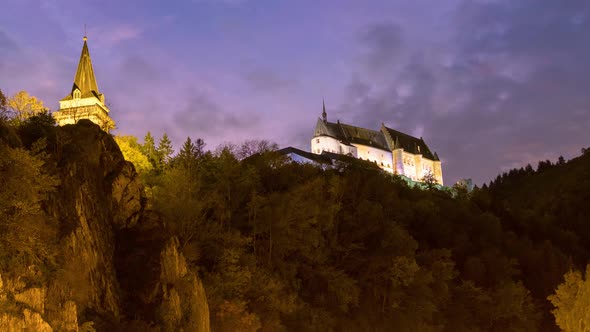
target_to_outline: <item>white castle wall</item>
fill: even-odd
[[[427,173],[432,173],[439,184],[443,185],[441,162],[426,159],[420,154],[415,154],[409,153],[401,149],[397,149],[392,152],[383,150],[370,146],[359,144],[353,144],[350,146],[343,144],[338,140],[332,137],[326,136],[318,136],[311,139],[311,153],[320,154],[324,151],[341,154],[350,154],[356,158],[369,161],[374,163],[387,172],[403,175],[415,181],[421,181]]]
[[[320,154],[324,151],[340,154],[347,155],[351,155],[356,158],[357,156],[357,151],[356,147],[343,144],[338,140],[334,138],[327,136],[320,136],[312,139],[311,142],[312,149],[311,153]]]
[[[380,167],[388,172],[393,173],[393,164],[392,153],[388,151],[382,150],[374,147],[363,145],[357,144],[353,144],[357,150],[357,158],[370,161],[376,163]]]

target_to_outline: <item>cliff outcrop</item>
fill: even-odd
[[[61,127],[46,127],[42,137],[31,138],[7,127],[0,128],[0,148],[21,153],[38,149],[34,147],[39,138],[46,142],[42,151],[34,151],[43,160],[41,173],[56,179],[55,186],[39,201],[40,211],[27,215],[50,234],[34,243],[47,242],[47,249],[27,260],[19,274],[13,269],[0,272],[0,331],[115,331],[120,330],[209,331],[209,314],[204,290],[199,278],[187,269],[176,239],[168,235],[156,216],[151,216],[144,211],[145,197],[141,182],[132,164],[125,161],[116,143],[111,136],[89,121],[81,120],[78,124]],[[17,223],[16,213],[21,209],[16,202],[4,207],[2,227],[14,227]],[[0,161],[0,179],[7,182],[18,173],[6,171],[14,160],[10,159],[4,163]],[[20,255],[21,251],[14,248],[14,256]],[[13,250],[8,244],[2,250]],[[22,137],[15,139],[15,131]],[[28,223],[26,218],[21,222]]]

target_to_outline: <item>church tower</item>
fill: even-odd
[[[53,115],[59,125],[74,124],[81,119],[88,119],[100,126],[103,130],[107,132],[115,127],[115,123],[109,116],[109,110],[105,103],[104,95],[99,92],[87,44],[87,36],[83,37],[84,42],[78,66],[71,91],[68,95],[59,102],[60,106],[59,111],[53,113]]]

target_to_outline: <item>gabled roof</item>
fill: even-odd
[[[438,155],[432,152],[422,138],[417,138],[382,125],[381,130],[377,131],[368,129],[345,124],[338,122],[334,123],[318,119],[314,133],[314,137],[323,136],[328,136],[337,139],[343,144],[349,145],[354,144],[369,146],[387,151],[392,151],[400,148],[410,153],[423,155],[427,159],[438,161]]]
[[[401,148],[408,152],[415,154],[422,154],[426,158],[432,160],[439,160],[437,155],[432,153],[427,145],[422,138],[417,138],[412,136],[393,129],[387,127],[382,124],[382,131],[385,135],[390,137],[393,143],[391,147],[392,150],[396,149]]]
[[[87,44],[86,38],[85,36],[83,46],[79,62],[74,81],[70,94],[61,100],[68,100],[73,98],[73,92],[77,89],[79,89],[81,93],[81,98],[84,98],[94,96],[100,99],[100,95],[97,84]]]
[[[345,124],[339,122],[335,123],[324,121],[319,119],[314,133],[314,137],[319,136],[329,136],[338,139],[344,144],[350,145],[353,144],[357,144],[369,146],[387,151],[389,151],[389,149],[385,138],[381,132],[354,126]]]

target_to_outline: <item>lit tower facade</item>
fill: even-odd
[[[107,132],[115,127],[115,123],[109,116],[109,110],[105,103],[105,96],[99,92],[88,48],[87,43],[87,36],[83,37],[84,42],[78,66],[71,91],[68,95],[59,102],[60,106],[59,111],[53,113],[53,115],[59,125],[74,124],[81,119],[88,119],[95,123]]]

